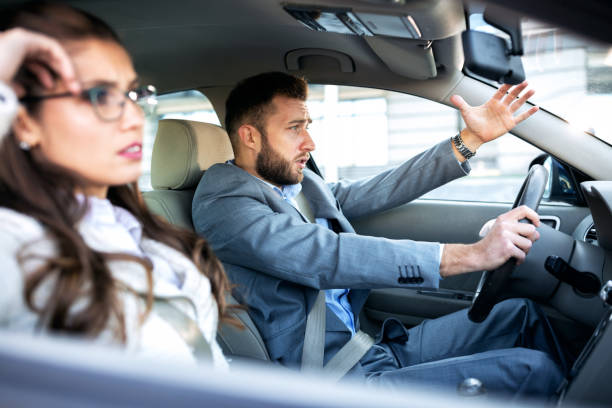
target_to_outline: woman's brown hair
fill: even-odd
[[[152,305],[152,266],[149,261],[132,255],[100,252],[90,248],[78,232],[77,225],[87,211],[89,200],[79,200],[74,192],[84,190],[87,181],[76,173],[48,161],[37,147],[27,151],[20,149],[15,133],[10,132],[0,146],[0,206],[9,208],[32,217],[42,224],[53,237],[59,253],[44,262],[42,266],[27,274],[24,297],[29,307],[40,315],[40,324],[51,330],[95,336],[112,324],[119,339],[125,341],[125,324],[121,306],[116,296],[118,287],[108,266],[108,261],[120,259],[141,263],[147,271],[148,283],[147,312]],[[177,228],[151,213],[145,205],[136,182],[128,185],[110,186],[107,197],[112,204],[126,209],[136,217],[143,227],[143,236],[163,243],[185,254],[210,281],[212,291],[217,303],[220,320],[235,323],[228,315],[225,297],[229,284],[221,264],[206,241],[193,232]],[[0,12],[0,31],[18,27],[45,34],[62,42],[94,38],[121,44],[119,38],[108,25],[96,17],[66,5],[37,2]],[[42,306],[35,302],[35,293],[40,284],[53,276],[54,283],[50,295]],[[33,76],[23,70],[18,77],[27,94],[38,86]],[[37,108],[35,103],[25,107],[34,115]],[[74,308],[76,301],[87,300],[86,305]]]

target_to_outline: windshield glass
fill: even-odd
[[[532,19],[524,19],[522,23],[524,49],[523,64],[527,80],[536,91],[531,101],[548,111],[561,117],[580,130],[588,132],[609,144],[612,144],[612,47],[576,35],[566,30]],[[469,17],[471,28],[484,31],[497,31],[482,20],[482,15]]]

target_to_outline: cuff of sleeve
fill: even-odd
[[[471,167],[467,159],[463,162],[458,162],[462,168],[465,173],[468,174],[470,173],[471,169]]]
[[[0,140],[4,137],[10,128],[15,117],[17,112],[17,99],[15,94],[11,88],[4,83],[0,82]]]

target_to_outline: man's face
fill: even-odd
[[[283,96],[277,96],[272,99],[273,113],[267,115],[262,133],[261,149],[257,156],[256,163],[256,171],[263,179],[277,186],[296,184],[303,180],[303,171],[309,158],[309,153],[315,149],[315,145],[308,132],[308,126],[311,122],[307,107],[304,101]]]

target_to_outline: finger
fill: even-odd
[[[76,93],[80,91],[80,86],[77,81],[74,68],[71,60],[64,48],[58,42],[51,38],[40,34],[29,33],[26,43],[26,52],[25,59],[31,61],[35,61],[47,66],[60,77],[60,78],[66,85],[70,91]]]
[[[510,111],[514,113],[515,112],[521,108],[525,102],[535,94],[535,90],[531,89],[533,90],[530,90],[524,94],[518,99],[513,102],[510,106]]]
[[[493,96],[491,99],[497,100],[501,100],[506,94],[511,85],[507,84],[503,84],[497,91]]]
[[[503,222],[516,222],[526,218],[534,225],[537,227],[539,226],[539,216],[534,210],[530,208],[525,205],[521,205],[499,216],[498,219]]]
[[[526,252],[521,249],[518,246],[514,245],[511,251],[511,257],[515,258],[517,262],[517,265],[519,265],[524,262],[524,261],[526,257]]]
[[[48,68],[41,64],[36,62],[28,62],[27,65],[27,69],[34,75],[35,75],[41,85],[42,84],[45,88],[51,88],[55,85],[55,81],[51,73]]]
[[[519,223],[518,222],[510,229],[514,232],[534,242],[537,238],[537,233],[536,228],[535,226],[531,224]]]
[[[80,91],[80,85],[77,80],[72,62],[65,50],[57,43],[53,42],[50,45],[47,56],[48,57],[42,60],[56,73],[65,84],[70,92],[77,93]]]
[[[525,205],[521,205],[508,213],[508,214],[512,214],[512,219],[516,221],[521,220],[525,218],[529,220],[536,228],[540,226],[539,214],[538,216],[537,212]]]
[[[450,102],[462,112],[463,112],[467,109],[471,107],[470,106],[461,96],[457,95],[453,95],[450,99]]]
[[[539,110],[539,106],[536,106],[532,107],[528,110],[520,114],[515,117],[515,122],[516,124],[520,123],[528,118],[534,114]]]
[[[529,253],[528,252],[531,248],[533,243],[532,241],[522,236],[518,235],[513,235],[513,237],[512,241],[515,246],[525,253]]]
[[[517,99],[520,93],[527,87],[528,83],[525,81],[520,84],[513,87],[510,91],[505,97],[502,102],[507,105],[508,105]]]

